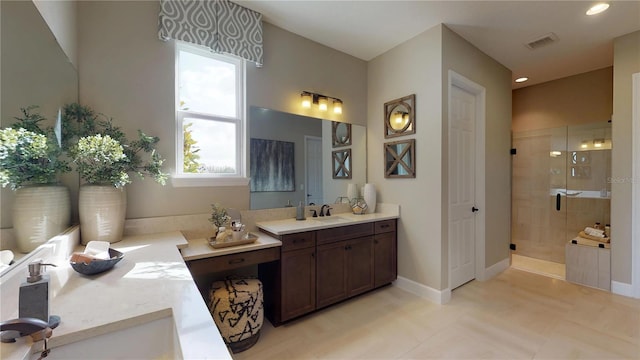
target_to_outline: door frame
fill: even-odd
[[[640,93],[640,73],[634,73],[632,76],[632,147],[633,151],[632,156],[632,179],[635,180],[631,182],[632,194],[631,219],[640,217],[640,154],[640,125],[640,100],[638,100]],[[634,298],[640,298],[640,224],[631,220],[631,233],[632,237],[631,246],[631,265],[632,269],[631,294]]]
[[[309,164],[308,157],[309,156],[308,151],[308,144],[309,140],[318,141],[322,144],[322,137],[317,136],[305,135],[304,138],[304,177],[305,177],[303,193],[304,203],[307,206],[309,202],[309,198],[307,196],[309,187],[308,164]],[[323,194],[324,198],[324,182],[321,182]],[[321,174],[324,167],[324,163],[320,168]],[[322,157],[322,151],[321,153],[321,159]]]
[[[486,89],[482,86],[459,74],[452,70],[448,70],[448,83],[447,88],[448,104],[447,135],[449,132],[452,100],[451,102],[452,87],[455,86],[474,95],[476,99],[475,140],[475,190],[476,206],[481,210],[476,213],[475,230],[475,279],[482,281],[486,280],[485,271],[485,224],[486,220],[485,213],[486,208],[485,197],[485,157]],[[451,234],[447,231],[447,242],[449,258],[451,258]],[[451,290],[451,264],[448,260],[448,289]],[[450,155],[447,149],[447,163],[449,163]],[[449,206],[449,202],[447,199],[447,210]],[[449,225],[447,219],[447,229]],[[448,183],[451,181],[447,178]]]

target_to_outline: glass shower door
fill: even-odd
[[[564,246],[567,241],[567,207],[566,200],[567,188],[566,184],[567,174],[567,127],[517,132],[513,133],[512,146],[517,152],[512,158],[512,241],[516,246],[515,254],[564,264]]]

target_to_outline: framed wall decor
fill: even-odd
[[[415,144],[415,139],[406,140],[384,143],[384,160],[385,178],[416,178]]]
[[[289,191],[295,191],[294,152],[294,143],[282,141],[264,139],[250,138],[250,171],[251,175],[250,186],[250,192]]]
[[[351,179],[352,175],[351,162],[351,149],[345,149],[343,150],[337,150],[332,152],[332,165],[333,173],[332,175],[333,179]]]
[[[337,147],[347,146],[352,144],[351,135],[351,124],[342,122],[337,122],[333,121],[332,124],[332,147],[336,148]]]
[[[385,138],[390,138],[407,135],[415,133],[416,122],[415,115],[415,93],[386,103],[384,105],[384,124]]]

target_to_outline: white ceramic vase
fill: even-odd
[[[14,232],[19,252],[28,253],[54,236],[60,234],[69,226],[70,218],[70,196],[68,188],[64,185],[47,184],[43,185],[32,185],[23,187],[16,190],[12,218]]]
[[[357,184],[353,183],[349,183],[347,189],[347,196],[350,201],[353,199],[357,198],[359,195],[357,189]]]
[[[363,192],[363,197],[368,207],[367,213],[375,213],[376,205],[376,190],[375,185],[371,183],[368,183],[364,185]]]
[[[123,235],[126,211],[126,192],[125,188],[116,188],[111,185],[93,185],[85,184],[80,187],[79,198],[79,214],[80,222],[81,242],[85,245],[90,241],[106,241],[112,243],[122,240]]]

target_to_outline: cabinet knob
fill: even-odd
[[[227,263],[232,264],[238,264],[244,262],[244,258],[237,258],[239,259],[235,259],[229,260],[229,262]]]

